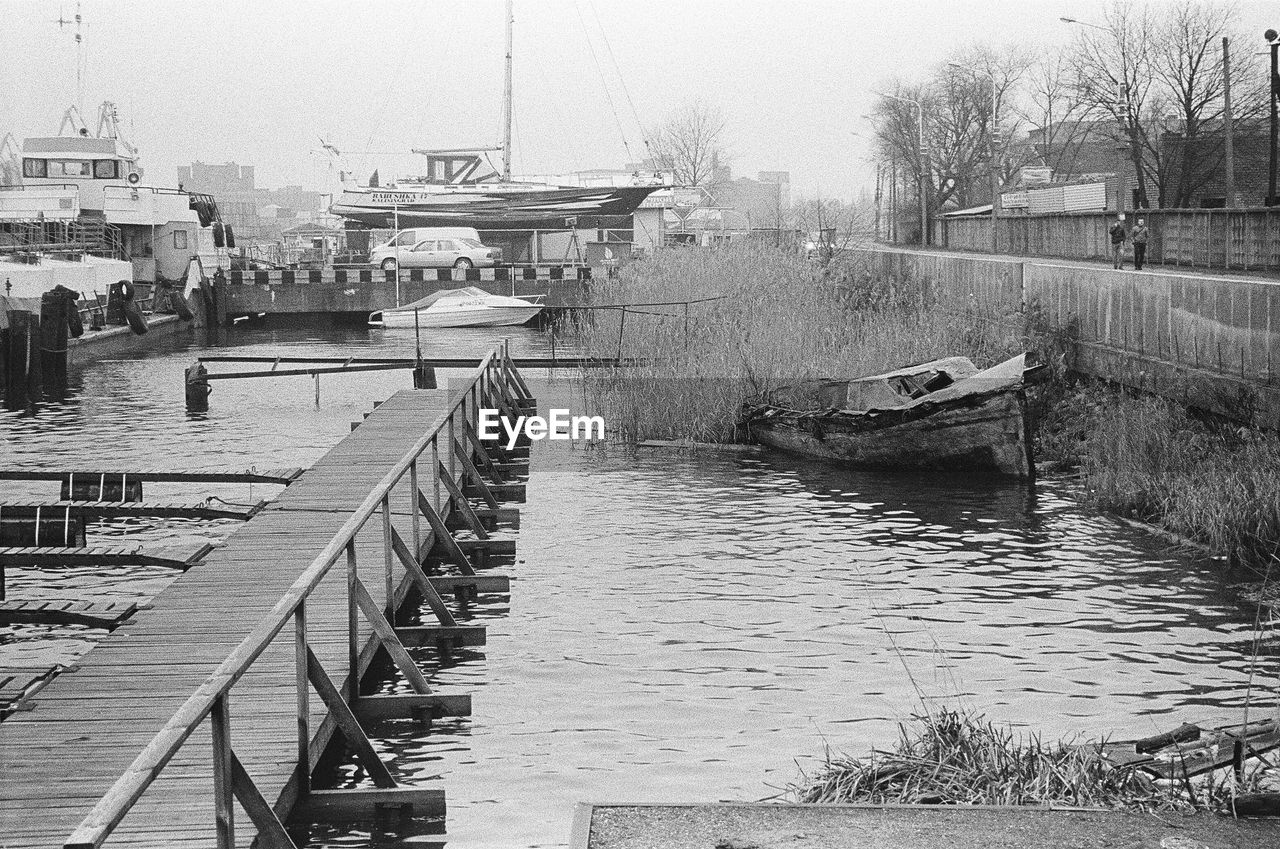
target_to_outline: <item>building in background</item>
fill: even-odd
[[[774,230],[789,227],[788,218],[791,204],[790,191],[790,176],[788,171],[761,171],[755,179],[744,177],[732,178],[728,166],[721,166],[718,170],[717,182],[709,189],[711,197],[710,205],[720,209],[732,210],[746,217],[749,230]]]
[[[1220,122],[1209,126],[1203,126],[1197,135],[1189,139],[1182,133],[1168,132],[1161,136],[1162,161],[1166,164],[1164,193],[1169,205],[1197,208],[1221,208],[1227,206],[1227,184],[1225,162],[1225,137]],[[1269,137],[1266,132],[1237,126],[1233,138],[1235,190],[1238,206],[1264,206],[1268,189],[1269,171]]]
[[[178,179],[187,190],[209,193],[218,197],[223,220],[234,228],[238,241],[246,243],[282,243],[285,231],[302,224],[319,224],[334,227],[337,220],[326,211],[331,197],[324,193],[306,190],[298,184],[276,189],[267,189],[256,186],[254,166],[229,162],[222,164],[195,162],[178,168]]]

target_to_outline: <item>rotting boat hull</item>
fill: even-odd
[[[874,469],[978,472],[1030,479],[1034,473],[1024,415],[1025,399],[1021,389],[963,398],[908,416],[881,415],[877,416],[836,411],[820,414],[780,414],[748,422],[751,435],[759,442],[782,450],[832,459],[854,467]]]

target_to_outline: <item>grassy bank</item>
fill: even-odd
[[[988,332],[986,324],[955,314],[923,309],[909,294],[892,292],[865,278],[854,264],[825,269],[770,248],[745,247],[723,251],[674,250],[631,265],[597,297],[601,302],[634,304],[683,302],[718,296],[711,302],[637,308],[643,312],[600,311],[582,331],[583,344],[592,355],[640,358],[646,365],[615,372],[593,371],[587,376],[589,396],[622,439],[691,439],[701,441],[734,441],[736,412],[745,398],[787,383],[815,377],[869,374],[891,367],[957,354],[968,355],[982,367],[1021,347],[1020,340]]]
[[[828,753],[824,764],[811,775],[804,775],[789,791],[800,802],[899,804],[968,804],[1023,805],[1053,804],[1110,808],[1187,809],[1198,807],[1229,812],[1234,793],[1259,791],[1266,778],[1261,764],[1253,764],[1240,782],[1212,774],[1180,781],[1156,781],[1140,770],[1115,766],[1100,755],[1097,745],[1077,745],[1068,741],[1046,743],[1036,736],[1020,736],[1010,728],[997,726],[974,714],[943,709],[900,726],[900,737],[892,751],[873,751],[866,759]]]
[[[1177,404],[1156,397],[1138,397],[1096,382],[1059,383],[1040,390],[1046,397],[1037,427],[1037,458],[1080,473],[1082,501],[1094,508],[1154,525],[1195,542],[1238,563],[1264,569],[1274,562],[1280,542],[1280,437],[1255,430],[1198,418]]]

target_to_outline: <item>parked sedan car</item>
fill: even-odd
[[[501,257],[499,249],[488,247],[476,240],[464,238],[443,239],[428,239],[418,242],[408,249],[400,249],[398,253],[398,266],[405,268],[436,267],[451,267],[465,269],[476,267],[493,267]],[[385,272],[397,269],[397,256],[386,256],[379,265]]]

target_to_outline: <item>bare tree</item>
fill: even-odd
[[[872,231],[872,211],[869,204],[820,197],[800,200],[793,204],[788,212],[789,225],[809,237],[817,237],[817,259],[824,264],[836,253],[868,238]]]
[[[719,168],[727,159],[723,141],[725,122],[721,110],[700,100],[685,105],[668,115],[661,125],[650,133],[650,151],[658,168],[673,172],[676,183],[680,185],[711,188],[719,179]]]
[[[1221,126],[1224,80],[1221,40],[1232,35],[1237,12],[1233,4],[1200,0],[1179,0],[1175,3],[1137,3],[1130,0],[1114,0],[1105,10],[1105,28],[1080,27],[1074,46],[1074,65],[1079,96],[1092,109],[1111,117],[1112,139],[1127,150],[1138,185],[1139,205],[1147,206],[1153,192],[1158,206],[1186,206],[1218,170],[1224,152]],[[1236,61],[1232,69],[1237,116],[1244,125],[1257,118],[1266,102],[1266,80],[1254,72],[1248,62]]]
[[[993,167],[1003,182],[1005,175],[1005,158],[998,147],[993,160],[992,139],[993,119],[999,119],[995,137],[1008,139],[1019,129],[1019,115],[1007,105],[1031,61],[1026,51],[1014,48],[999,50],[983,45],[974,45],[952,54],[953,60],[938,67],[926,84],[912,85],[898,80],[886,88],[893,96],[882,98],[874,107],[878,153],[882,159],[900,162],[918,192],[922,180],[925,184],[929,210],[936,211],[948,204],[964,207],[990,200],[990,174]],[[908,101],[920,102],[924,113],[924,151],[920,149],[919,112]]]
[[[1164,156],[1157,179],[1161,205],[1186,206],[1221,166],[1224,152],[1224,137],[1221,128],[1225,71],[1221,51],[1222,38],[1231,36],[1235,9],[1229,4],[1183,1],[1164,9],[1158,19],[1152,51],[1152,71],[1165,93],[1169,117],[1182,128],[1176,145],[1165,145],[1163,137],[1173,129],[1166,120],[1160,140]],[[1238,50],[1232,69],[1236,119],[1246,125],[1258,118],[1266,107],[1266,77],[1249,71],[1259,63],[1240,61],[1247,52]],[[1249,43],[1238,37],[1236,43]]]
[[[1015,112],[1032,128],[1031,144],[1027,145],[1010,144],[1008,162],[1010,169],[1015,170],[1024,165],[1037,164],[1051,167],[1059,179],[1068,180],[1080,175],[1081,155],[1084,147],[1093,140],[1097,112],[1094,106],[1080,97],[1072,59],[1064,49],[1044,53],[1028,70]]]
[[[1105,9],[1103,26],[1082,26],[1077,28],[1072,54],[1077,90],[1083,104],[1112,118],[1114,128],[1109,134],[1119,153],[1126,152],[1136,176],[1139,206],[1147,206],[1148,182],[1160,172],[1160,154],[1158,117],[1163,110],[1153,71],[1152,45],[1155,34],[1155,19],[1149,7],[1122,0],[1116,0]]]

